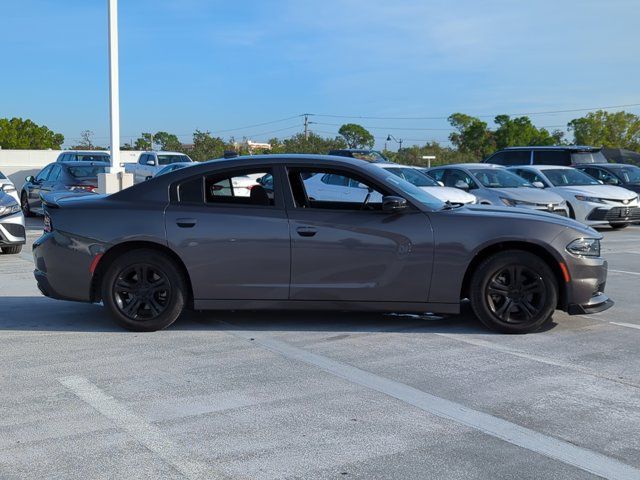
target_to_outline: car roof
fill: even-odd
[[[563,146],[520,146],[506,147],[497,151],[524,150],[556,150],[579,151],[600,151],[602,147],[598,147],[579,145],[565,145]]]
[[[61,154],[69,153],[78,154],[84,154],[88,155],[93,154],[106,155],[110,155],[110,152],[106,151],[92,150],[66,150],[61,152]]]
[[[187,156],[187,154],[182,152],[166,151],[144,151],[140,153],[142,154],[158,154],[158,155],[162,154],[163,155],[167,154],[172,155],[182,155]]]
[[[633,167],[637,167],[638,166],[633,164],[615,163],[586,163],[584,164],[579,164],[574,167],[579,168],[584,167],[586,168],[591,167],[614,168]]]
[[[500,169],[504,169],[505,167],[501,165],[494,164],[488,163],[459,163],[455,164],[451,164],[439,166],[433,168],[450,168],[448,167],[457,168],[466,168],[471,170],[480,168],[484,169],[491,168]]]
[[[572,169],[575,167],[567,165],[566,166],[558,165],[515,165],[513,166],[509,166],[508,169],[526,168],[531,169],[540,170],[544,169],[545,170],[553,170],[568,169]],[[594,164],[584,164],[585,166],[589,166]]]
[[[67,162],[57,162],[54,164],[63,166],[64,168],[78,166],[88,166],[86,165],[95,166],[110,166],[112,163],[105,161],[71,161]]]

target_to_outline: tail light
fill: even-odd
[[[70,185],[66,187],[66,188],[71,191],[81,191],[94,192],[97,188],[97,186],[93,185]]]
[[[53,226],[51,220],[51,219],[47,211],[45,209],[43,224],[43,229],[45,233],[49,233],[53,230]]]

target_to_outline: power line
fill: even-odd
[[[318,117],[357,119],[386,120],[447,120],[450,116],[431,116],[409,117],[383,116],[348,115],[337,114],[308,114]],[[514,116],[520,116],[541,115],[567,113],[602,110],[620,108],[639,107],[640,103],[636,103],[632,104],[616,105],[610,106],[572,109],[531,112],[513,113],[508,113],[505,115]],[[482,114],[478,115],[471,115],[480,118],[492,118],[498,115],[496,114]]]

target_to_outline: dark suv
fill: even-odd
[[[608,163],[600,148],[585,146],[529,146],[527,147],[510,147],[500,150],[483,160],[483,163],[491,163],[505,166],[528,165],[549,165],[566,166],[583,164]]]

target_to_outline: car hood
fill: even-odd
[[[479,216],[499,217],[504,218],[506,222],[512,219],[524,219],[530,221],[539,221],[549,223],[553,223],[557,225],[579,231],[582,234],[594,238],[601,238],[603,236],[590,227],[569,218],[554,214],[527,208],[513,207],[505,207],[485,205],[469,205],[455,210]]]
[[[435,197],[444,202],[448,201],[452,203],[462,203],[466,204],[475,202],[476,198],[475,196],[460,189],[450,187],[432,186],[424,186],[420,188]]]
[[[523,187],[519,188],[491,188],[490,190],[501,196],[506,197],[510,199],[539,204],[560,203],[564,200],[560,196],[552,192],[533,187]]]
[[[626,188],[608,185],[588,185],[584,186],[567,186],[555,187],[565,192],[568,192],[574,195],[580,195],[617,200],[630,200],[637,196],[637,193],[626,189]]]

